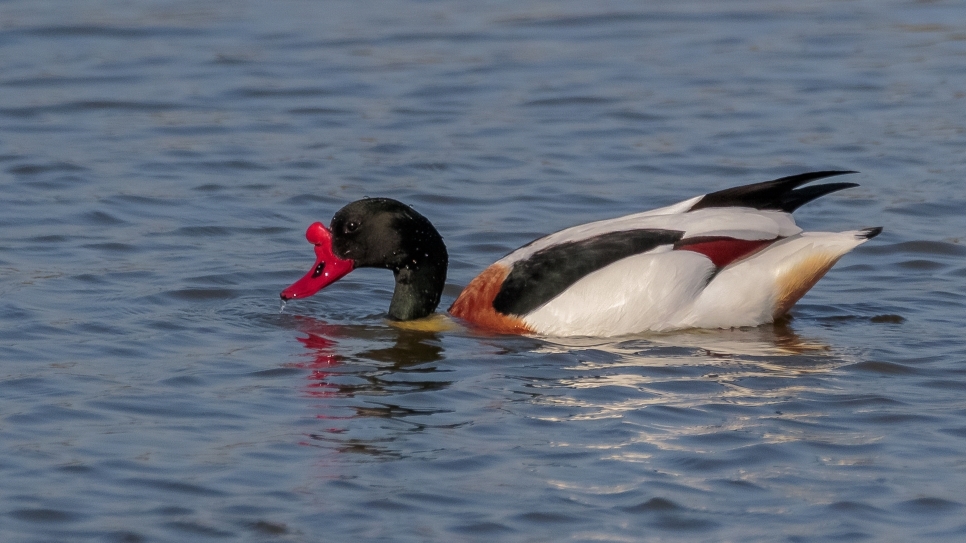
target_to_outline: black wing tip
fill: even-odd
[[[773,207],[789,213],[818,198],[831,193],[846,189],[861,186],[857,183],[845,182],[840,182],[836,183],[828,183],[790,190],[778,198]]]
[[[873,227],[865,228],[859,231],[858,237],[866,240],[871,239],[879,235],[883,231],[883,227]]]
[[[777,210],[792,212],[800,206],[828,193],[857,186],[855,183],[831,183],[802,188],[797,188],[810,182],[835,176],[858,173],[852,170],[825,170],[792,175],[769,181],[734,187],[706,194],[688,210],[692,211],[714,207],[748,207],[761,210]]]
[[[768,183],[782,184],[787,182],[794,181],[803,184],[815,180],[844,175],[861,173],[853,170],[821,170],[819,171],[807,172],[784,177],[774,180]]]
[[[773,189],[779,189],[790,190],[816,180],[845,175],[861,173],[853,170],[822,170],[820,171],[807,172],[783,177],[769,181],[759,183],[747,186],[752,186],[769,187]]]
[[[828,170],[824,171],[810,172],[802,175],[807,175],[812,176],[821,175],[823,179],[825,177],[829,177],[841,175],[854,174],[861,173],[854,170]]]

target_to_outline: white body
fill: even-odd
[[[866,232],[804,233],[795,223],[790,213],[739,207],[708,208],[687,212],[701,196],[668,207],[618,218],[576,226],[539,239],[501,259],[498,263],[508,267],[542,249],[557,244],[585,239],[609,232],[648,228],[684,231],[686,238],[701,236],[721,236],[749,240],[782,239],[717,271],[709,258],[697,252],[674,249],[668,245],[622,259],[583,277],[555,298],[520,318],[535,333],[556,336],[615,336],[647,331],[661,331],[684,328],[722,328],[763,324],[782,314],[842,256],[867,239]]]

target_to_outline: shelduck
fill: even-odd
[[[819,171],[716,191],[658,209],[571,227],[536,240],[506,255],[472,280],[449,308],[449,313],[473,327],[497,333],[532,334],[555,336],[610,336],[688,328],[725,328],[761,325],[785,314],[842,256],[882,231],[880,227],[834,233],[804,231],[795,224],[791,212],[820,196],[858,185],[841,182],[802,187],[812,181],[855,172]],[[440,302],[449,258],[441,236],[430,221],[405,204],[386,198],[371,198],[349,203],[334,215],[329,229],[317,222],[309,226],[306,237],[315,247],[316,261],[309,273],[280,293],[283,301],[308,297],[359,267],[388,268],[395,274],[395,289],[387,316],[394,321],[408,321],[431,316]]]

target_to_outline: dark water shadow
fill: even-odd
[[[806,337],[793,330],[790,317],[773,323],[759,326],[727,329],[691,329],[667,332],[650,332],[610,338],[586,337],[542,337],[514,338],[504,344],[508,352],[534,351],[539,352],[570,352],[590,349],[611,350],[622,353],[638,348],[662,348],[683,355],[706,354],[710,356],[750,356],[773,357],[820,356],[834,352],[832,347],[816,339]]]

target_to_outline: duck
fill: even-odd
[[[657,209],[578,225],[541,237],[499,259],[470,281],[448,309],[449,314],[473,329],[500,334],[606,337],[694,328],[731,328],[759,326],[780,319],[847,253],[882,232],[882,226],[839,232],[806,232],[796,224],[791,214],[803,205],[830,193],[858,186],[845,181],[804,186],[814,181],[857,172],[849,171],[817,171],[715,191]],[[306,239],[314,246],[316,261],[307,274],[280,293],[283,302],[309,297],[359,267],[385,268],[394,272],[395,286],[388,312],[389,321],[414,321],[432,316],[439,305],[446,278],[448,254],[442,237],[430,221],[410,206],[390,198],[367,198],[350,203],[335,213],[328,228],[318,221],[307,228]]]

